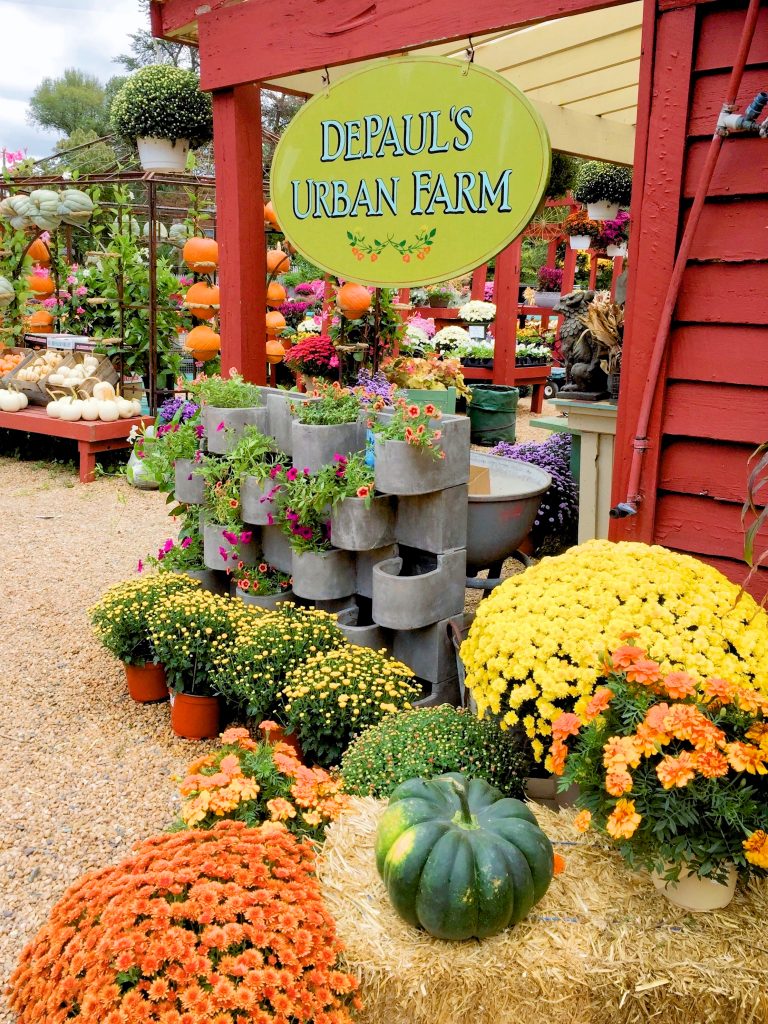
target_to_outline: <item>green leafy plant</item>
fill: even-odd
[[[292,549],[298,552],[319,552],[331,548],[328,528],[329,508],[337,492],[334,480],[335,472],[334,467],[325,467],[319,474],[311,475],[306,471],[299,471],[295,466],[282,471],[276,478],[273,501],[274,516],[282,531],[289,539]]]
[[[595,161],[587,161],[579,167],[573,191],[574,196],[579,202],[592,203],[603,201],[617,203],[623,206],[628,205],[631,200],[632,184],[632,171],[629,167]]]
[[[374,468],[367,464],[365,454],[361,452],[357,452],[348,457],[338,455],[331,481],[330,494],[330,501],[333,506],[344,499],[353,497],[365,499],[366,506],[370,506],[374,496]]]
[[[426,289],[427,299],[429,304],[435,307],[449,307],[453,302],[455,298],[455,294],[451,289],[439,287],[431,287]]]
[[[360,399],[355,392],[342,388],[336,384],[323,389],[320,398],[315,401],[303,402],[293,405],[292,410],[299,422],[303,424],[326,425],[336,425],[356,422],[361,409]]]
[[[568,155],[557,151],[552,151],[552,157],[550,178],[547,190],[547,196],[554,199],[564,196],[573,186],[580,162],[577,158]]]
[[[200,376],[190,385],[189,390],[201,404],[214,408],[251,408],[263,405],[262,391],[259,386],[249,383],[239,374],[235,371],[231,371],[229,377],[225,378],[217,375],[208,377],[204,375]]]
[[[190,420],[184,423],[169,424],[156,427],[151,436],[145,432],[137,437],[134,450],[145,466],[147,471],[158,483],[159,489],[165,493],[172,493],[175,488],[175,462],[180,459],[195,460],[199,455],[201,430],[198,420]]]
[[[268,563],[262,562],[257,565],[251,566],[239,563],[230,572],[230,579],[236,586],[237,590],[245,594],[256,596],[269,596],[282,593],[290,589],[292,581],[290,575],[277,569]]]
[[[133,74],[116,95],[112,103],[110,114],[115,132],[131,140],[144,137],[166,138],[171,140],[188,139],[192,148],[198,148],[211,140],[213,136],[212,100],[210,94],[200,91],[198,78],[195,73],[168,65],[148,65]]]
[[[146,556],[145,563],[160,572],[167,573],[185,573],[205,570],[203,540],[198,527],[192,521],[177,539],[169,538],[160,546],[156,555]]]
[[[403,441],[437,459],[443,459],[447,456],[439,446],[443,431],[431,425],[442,417],[440,411],[430,404],[420,407],[403,399],[395,399],[393,413],[369,420],[369,425],[379,439]]]
[[[220,460],[210,456],[204,456],[199,462],[197,471],[204,481],[204,509],[206,521],[226,527],[239,528],[242,523],[242,514],[240,498],[240,482],[237,476],[233,473],[231,464],[226,460]]]
[[[328,652],[315,655],[287,675],[282,695],[287,719],[291,731],[295,732],[305,754],[315,756],[322,766],[337,765],[353,736],[366,727],[378,723],[385,715],[407,709],[421,692],[411,670],[401,663],[371,649],[347,645]]]
[[[522,797],[530,760],[523,737],[511,730],[502,731],[497,723],[489,719],[480,720],[467,710],[443,706],[409,710],[387,717],[361,734],[344,752],[341,769],[347,791],[354,794],[387,798],[399,784],[414,777],[429,778],[449,772],[460,772],[472,778],[482,778],[510,797]]]
[[[157,609],[161,601],[171,596],[192,593],[198,585],[197,581],[181,575],[165,573],[139,576],[110,588],[96,604],[88,611],[99,640],[108,651],[125,664],[138,665],[160,660],[150,638],[150,626],[157,613]]]
[[[270,471],[279,459],[279,454],[276,449],[274,439],[265,435],[256,427],[252,425],[247,425],[237,443],[230,451],[227,456],[227,461],[235,478],[241,482],[246,476],[254,477],[261,483],[270,476]]]

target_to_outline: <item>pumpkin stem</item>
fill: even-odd
[[[473,826],[475,821],[470,808],[465,787],[459,783],[454,779],[449,780],[452,784],[459,801],[460,807],[460,814],[461,824],[468,826]]]

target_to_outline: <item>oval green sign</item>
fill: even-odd
[[[488,261],[521,233],[538,208],[549,180],[551,151],[545,125],[523,93],[495,72],[458,60],[428,57],[406,57],[382,60],[350,74],[310,100],[288,126],[276,150],[271,169],[271,197],[279,223],[289,241],[311,262],[338,277],[370,285],[397,288],[451,279]]]

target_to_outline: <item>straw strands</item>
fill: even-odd
[[[554,813],[535,804],[538,821],[566,860],[566,869],[526,921],[492,939],[459,943],[442,942],[407,926],[393,912],[375,867],[374,845],[377,822],[387,803],[381,800],[353,798],[350,809],[329,830],[318,869],[325,898],[345,945],[347,966],[360,980],[365,1007],[358,1024],[589,1024],[765,1024],[768,1020],[768,881],[753,881],[747,890],[741,884],[731,905],[721,912],[693,915],[671,905],[645,875],[631,873],[619,856],[593,835],[581,836],[572,826],[573,812]]]

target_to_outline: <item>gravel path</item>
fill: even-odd
[[[3,711],[0,728],[0,990],[26,941],[34,934],[63,890],[84,871],[121,859],[136,840],[165,828],[175,809],[175,789],[171,776],[183,769],[198,745],[172,737],[168,724],[168,704],[140,707],[128,699],[120,666],[95,643],[86,612],[106,587],[131,575],[139,557],[154,549],[171,532],[162,497],[132,489],[123,480],[107,479],[81,486],[71,471],[0,459],[0,512],[5,541],[1,557],[3,625],[1,645]],[[14,1019],[0,996],[0,1022],[10,1024]]]

